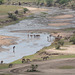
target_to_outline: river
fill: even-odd
[[[9,63],[21,58],[24,56],[31,55],[35,53],[44,47],[51,45],[51,44],[54,40],[54,36],[53,38],[52,36],[50,41],[47,40],[47,37],[51,34],[49,34],[45,32],[39,33],[32,33],[24,32],[26,33],[22,32],[13,32],[15,31],[30,30],[45,29],[61,29],[66,28],[75,27],[75,17],[71,18],[67,18],[62,20],[67,20],[67,19],[71,21],[71,24],[70,25],[55,27],[57,26],[49,26],[48,23],[53,22],[57,21],[55,20],[61,20],[59,19],[54,20],[56,19],[51,19],[45,18],[51,15],[58,14],[56,15],[62,14],[60,15],[65,14],[70,14],[74,15],[75,11],[74,11],[70,9],[61,9],[60,11],[60,8],[52,7],[47,9],[49,9],[49,11],[46,11],[44,12],[48,14],[43,14],[44,15],[46,16],[42,16],[42,14],[41,12],[40,14],[36,13],[35,15],[31,15],[35,17],[33,18],[31,18],[23,20],[16,24],[14,24],[4,27],[0,29],[0,35],[10,36],[19,37],[19,40],[15,42],[17,42],[17,44],[15,46],[15,53],[13,53],[13,46],[15,45],[6,46],[2,46],[3,48],[8,49],[8,51],[4,51],[0,52],[0,61],[3,60],[5,64],[6,63]],[[27,36],[30,35],[39,35],[39,37],[33,37],[35,36],[29,37]]]

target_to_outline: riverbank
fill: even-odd
[[[33,18],[32,14],[33,15],[35,13],[39,13],[39,11],[42,12],[47,11],[47,9],[41,8],[30,7],[24,6],[19,6],[15,5],[17,6],[13,5],[0,5],[0,13],[1,11],[0,16],[0,28],[4,27],[5,26],[12,25],[10,24],[15,24],[22,20],[27,19]],[[8,17],[8,13],[13,13],[16,17],[17,15],[18,20],[15,20],[15,21],[9,18]],[[23,13],[25,7],[26,8],[29,10],[29,11],[25,13]],[[18,14],[14,14],[16,10],[18,10]],[[14,10],[11,10],[12,9]]]
[[[18,39],[18,37],[5,36],[1,35],[0,36],[0,53],[2,51],[6,51],[7,50],[8,51],[10,49],[5,49],[1,47],[3,46],[8,46],[17,44],[17,42],[16,42]]]
[[[2,58],[6,62],[10,62],[14,60],[14,59],[17,61],[12,62],[13,65],[12,68],[8,68],[9,64],[1,64],[0,67],[1,71],[0,69],[0,74],[5,73],[5,74],[9,73],[10,74],[17,75],[21,74],[22,75],[26,74],[28,75],[35,74],[35,75],[39,73],[30,72],[32,73],[26,72],[26,71],[32,63],[33,64],[37,64],[39,65],[39,69],[37,70],[41,70],[40,71],[39,75],[43,75],[44,74],[46,75],[47,73],[50,74],[52,73],[53,74],[55,70],[55,75],[60,73],[58,69],[61,68],[62,68],[66,65],[68,64],[66,63],[70,64],[68,66],[71,66],[72,70],[74,65],[73,64],[75,63],[74,59],[75,61],[75,45],[74,45],[70,42],[66,40],[65,39],[64,44],[59,50],[55,49],[55,43],[54,41],[50,47],[49,44],[50,46],[50,42],[47,41],[47,35],[48,37],[51,33],[52,36],[58,36],[58,35],[62,36],[62,39],[66,37],[67,38],[72,36],[74,31],[75,31],[75,28],[71,26],[73,28],[68,27],[70,25],[67,25],[67,28],[63,25],[63,27],[57,26],[55,28],[55,25],[53,30],[50,25],[50,27],[49,28],[48,23],[53,20],[48,20],[47,22],[46,18],[50,17],[50,13],[49,15],[43,11],[42,15],[43,14],[44,15],[46,14],[47,16],[41,16],[40,18],[40,15],[34,16],[32,17],[34,18],[24,20],[16,24],[4,27],[2,30],[3,30],[1,34],[5,35],[7,34],[11,36],[15,36],[14,37],[2,36],[3,39],[7,39],[6,40],[6,42],[9,42],[9,40],[7,40],[8,39],[16,37],[20,37],[19,42],[18,40],[18,45],[14,46],[16,47],[15,52],[14,54],[12,51],[13,44],[12,46],[8,46],[9,49],[10,47],[10,51],[6,52],[6,54],[5,53],[5,51],[3,55],[7,55],[9,55]],[[27,63],[22,64],[22,58],[29,59],[31,60],[29,61],[31,62]],[[65,16],[66,18],[64,19],[69,19],[69,20],[71,19],[73,23],[74,17],[72,17],[73,14],[71,13],[72,15]],[[70,73],[75,72],[75,71],[67,71],[66,69],[65,74],[62,73],[61,75],[66,75],[66,73]],[[43,61],[43,57],[47,57],[48,55],[49,59],[45,61]],[[54,17],[54,15],[53,13],[52,13],[54,9],[57,9],[55,8],[51,8],[50,10]],[[38,38],[34,38],[34,34],[35,35],[40,35],[40,37]],[[57,17],[62,19],[64,18],[61,16],[59,17]],[[37,8],[34,13],[38,12]],[[41,50],[37,48],[42,47],[42,49]],[[61,61],[64,64],[62,65],[61,66]],[[41,25],[41,21],[43,25],[42,27]],[[18,59],[20,60],[16,60],[18,58],[16,57],[20,57]],[[55,15],[56,17],[60,14]],[[28,53],[30,55],[25,55]],[[32,39],[30,36],[32,36],[33,36]],[[56,13],[58,10],[54,13],[57,14]],[[35,48],[33,51],[34,46]],[[45,11],[48,12],[48,10]],[[28,38],[28,35],[31,35],[29,36]],[[53,65],[50,64],[54,63],[53,64]],[[45,20],[42,19],[44,18]],[[57,20],[53,21],[54,22]],[[33,55],[30,54],[32,53]],[[59,66],[56,65],[58,64]],[[60,62],[60,66],[59,64]],[[72,61],[74,62],[71,62]],[[42,66],[44,67],[41,67]]]
[[[49,56],[49,59],[58,59],[62,58],[60,59],[67,58],[75,58],[75,54],[74,49],[75,51],[75,45],[74,45],[70,42],[68,41],[70,40],[65,40],[65,38],[70,37],[73,35],[74,29],[71,30],[71,28],[69,29],[65,29],[65,32],[62,28],[62,31],[61,29],[59,33],[59,29],[57,32],[57,29],[54,33],[53,31],[52,33],[49,29],[48,34],[49,32],[50,31],[50,34],[53,36],[57,37],[58,35],[62,36],[62,39],[64,39],[64,46],[60,46],[62,47],[59,49],[55,49],[55,42],[53,42],[51,46],[45,47],[41,49],[41,50],[36,52],[35,54],[23,57],[23,58],[28,59],[30,59],[32,61],[40,61],[43,59],[40,57],[44,57]],[[13,62],[13,64],[21,64],[22,63],[21,60],[23,59],[19,59],[19,60]],[[68,34],[67,32],[68,30]],[[40,32],[41,32],[41,31],[40,30]]]

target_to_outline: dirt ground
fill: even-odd
[[[21,65],[17,64],[19,65],[14,65],[13,68],[6,69],[4,70],[0,70],[0,74],[2,74],[2,72],[5,73],[9,73],[13,75],[75,75],[75,69],[60,69],[60,67],[64,66],[68,65],[66,66],[71,66],[75,67],[75,58],[70,58],[72,59],[68,58],[66,59],[51,60],[44,61],[38,62],[40,61],[36,62],[31,62],[28,64],[19,64]],[[38,69],[37,70],[41,72],[26,72],[27,69],[30,69],[30,65],[33,64],[37,64],[38,65]]]
[[[53,53],[66,54],[75,54],[75,45],[68,45],[64,47],[60,47],[62,48],[60,50],[56,50],[55,48],[47,50],[45,51],[48,53]]]
[[[32,13],[33,13],[46,11],[49,9],[39,8],[31,7],[21,6],[24,8],[30,9],[28,10]]]
[[[70,32],[62,32],[52,33],[50,34],[56,37],[58,35],[62,36],[64,39],[64,37],[68,37],[74,34],[73,33],[72,31]]]
[[[27,64],[17,64],[13,66],[13,68],[6,69],[0,70],[0,74],[4,73],[6,73],[4,74],[9,73],[13,75],[75,75],[75,69],[69,69],[63,70],[65,69],[59,69],[59,67],[67,65],[74,66],[75,66],[75,58],[70,58],[72,59],[64,59],[52,60],[44,61],[38,62],[40,61],[36,62],[32,62]],[[75,48],[75,45],[70,45],[72,46],[62,47],[62,49],[67,49],[62,51],[61,51],[53,49],[54,50],[50,49],[45,51],[49,52],[47,53],[52,52],[57,53],[55,52],[60,53],[71,54],[75,54],[75,50],[74,52]],[[73,32],[69,33],[66,32],[66,34],[64,31],[60,30],[56,30],[50,29],[52,30],[48,29],[40,29],[39,32],[50,32],[48,33],[53,32],[59,32],[56,34],[52,33],[53,36],[56,36],[60,34],[61,36],[65,37],[66,36],[70,36],[72,33]],[[16,43],[12,41],[14,40],[13,37],[9,36],[0,36],[0,45],[10,45]],[[28,70],[31,64],[38,64],[39,65],[38,70],[41,72],[32,72],[34,73],[30,72],[31,73],[26,72],[27,68]],[[35,8],[28,7],[30,8],[28,9],[32,11],[31,12],[35,13],[39,11],[45,11],[45,9]],[[60,15],[60,16],[53,17],[56,19],[59,18],[57,19],[67,18],[71,18],[74,16],[72,15],[63,15],[65,16]],[[16,30],[18,31],[12,31],[15,32],[38,32],[38,30],[37,30],[31,31],[33,30],[28,31],[24,31],[18,30],[20,31]],[[54,26],[69,25],[65,23],[64,24],[62,23],[60,24],[54,24]],[[58,33],[61,32],[63,33]]]

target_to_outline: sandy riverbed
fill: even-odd
[[[12,45],[17,44],[16,41],[18,38],[17,37],[13,37],[9,36],[0,35],[0,51],[9,50],[7,49],[2,48],[2,46],[8,46]]]

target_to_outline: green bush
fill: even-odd
[[[3,4],[4,0],[0,0],[0,5]]]
[[[60,40],[59,42],[58,40],[58,45],[59,43],[62,47],[64,44],[64,40]]]
[[[24,8],[24,13],[25,13],[29,10],[27,8]]]
[[[8,13],[8,17],[15,21],[18,20],[16,16],[11,13]]]
[[[70,42],[74,42],[72,43],[75,44],[75,34],[74,36],[70,38]]]
[[[60,49],[60,45],[58,43],[55,47],[56,49]]]
[[[8,17],[11,18],[13,14],[12,13],[8,13]]]
[[[46,4],[48,7],[52,5],[53,1],[54,0],[46,0]]]
[[[33,64],[29,67],[32,69],[29,70],[28,68],[27,72],[37,72],[37,70],[36,70],[38,67],[38,65],[33,65]]]
[[[12,20],[16,21],[17,20],[18,20],[16,16],[14,14],[12,17]]]
[[[69,2],[71,0],[57,0],[56,2],[60,4],[63,4]]]

